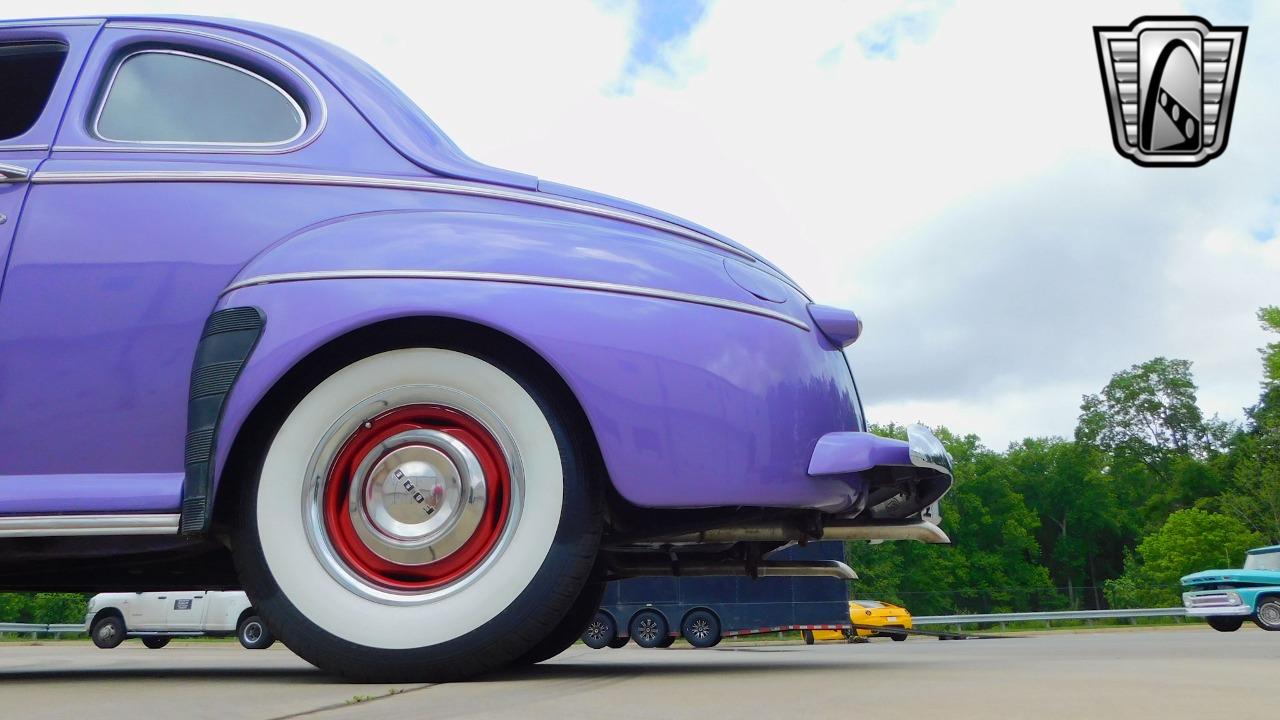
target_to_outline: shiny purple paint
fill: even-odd
[[[0,143],[0,160],[32,169],[32,182],[0,185],[0,211],[16,219],[0,226],[5,272],[0,290],[0,513],[173,512],[180,506],[187,393],[194,351],[205,319],[218,307],[255,306],[266,314],[266,330],[229,397],[216,438],[215,472],[220,473],[250,412],[288,371],[331,339],[380,321],[411,317],[453,317],[496,329],[527,345],[559,372],[585,411],[617,492],[639,506],[677,508],[751,505],[840,511],[855,507],[867,489],[857,471],[900,445],[867,435],[849,368],[839,346],[854,340],[862,324],[850,313],[815,307],[785,274],[726,238],[653,209],[475,163],[370,67],[319,40],[278,28],[219,20],[123,17],[106,20],[0,22],[0,41],[58,38],[72,48],[53,99],[31,135]],[[102,89],[121,54],[140,46],[172,47],[238,64],[279,83],[308,113],[308,130],[285,148],[129,146],[97,139],[90,125]],[[492,281],[484,273],[606,284],[590,288]],[[368,277],[369,271],[472,273],[465,279]],[[608,284],[647,288],[662,298],[611,291]],[[455,185],[457,193],[413,186],[423,180]],[[828,449],[819,439],[841,431],[848,436]],[[812,473],[811,460],[843,474]],[[368,178],[404,186],[370,188]],[[49,146],[49,150],[20,150],[19,144]],[[252,284],[267,275],[288,281]]]

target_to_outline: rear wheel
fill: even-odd
[[[596,614],[604,593],[605,583],[596,581],[587,583],[567,613],[550,633],[529,651],[512,663],[516,665],[526,665],[535,664],[559,655],[585,635],[585,630]]]
[[[804,644],[808,645],[812,645],[815,643],[815,639],[814,635],[811,630],[801,630],[802,637]]]
[[[126,638],[125,624],[121,618],[114,616],[107,616],[96,621],[91,628],[91,635],[93,643],[99,648],[106,649],[111,649],[120,645]]]
[[[908,636],[906,632],[898,631],[896,632],[890,631],[890,636],[893,641],[897,642],[906,641]]]
[[[170,637],[158,636],[147,636],[142,638],[142,642],[145,647],[149,649],[160,649],[168,645],[170,641]]]
[[[297,654],[326,671],[365,681],[448,681],[496,670],[531,652],[552,634],[578,598],[596,559],[601,523],[597,495],[585,477],[583,455],[569,427],[567,409],[525,374],[479,351],[411,347],[372,355],[339,369],[303,395],[274,433],[253,483],[242,494],[241,522],[233,549],[243,585],[269,629]]]
[[[660,647],[662,642],[669,634],[669,626],[664,616],[659,612],[652,610],[643,610],[636,613],[632,618],[629,625],[629,631],[632,638],[641,648],[653,648]]]
[[[627,645],[630,641],[630,637],[626,636],[618,636],[608,643],[608,647],[612,649],[619,649]]]
[[[1243,624],[1245,618],[1238,616],[1210,616],[1206,618],[1209,626],[1220,632],[1233,632],[1239,629]]]
[[[266,627],[262,619],[255,614],[242,619],[237,628],[237,638],[244,649],[265,649],[274,644],[275,638]]]
[[[613,646],[618,639],[616,622],[610,614],[602,611],[597,611],[581,635],[584,644],[593,649],[600,649]],[[626,638],[621,638],[625,645]]]
[[[1257,625],[1262,628],[1269,631],[1280,631],[1280,598],[1271,597],[1261,601],[1257,608],[1254,620]]]
[[[714,613],[706,610],[695,610],[686,616],[681,628],[683,637],[695,648],[709,648],[715,646],[721,639],[721,628],[720,621]]]

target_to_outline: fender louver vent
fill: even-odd
[[[240,307],[217,311],[208,318],[196,352],[190,387],[185,455],[185,473],[180,533],[185,536],[201,535],[208,531],[211,518],[209,509],[212,486],[216,433],[226,399],[242,368],[261,335],[266,319],[258,308]]]

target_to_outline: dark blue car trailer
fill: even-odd
[[[832,577],[643,577],[618,580],[608,583],[600,609],[583,634],[583,641],[592,648],[621,647],[632,639],[641,647],[668,647],[681,636],[696,648],[714,647],[724,637],[797,630],[851,630],[848,586],[845,580]],[[777,560],[843,560],[843,542],[821,542],[788,548],[770,556]]]

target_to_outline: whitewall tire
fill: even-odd
[[[269,630],[296,653],[321,668],[353,678],[380,681],[449,680],[497,669],[530,651],[558,625],[587,581],[598,548],[600,521],[598,496],[586,479],[580,439],[574,437],[563,401],[520,371],[472,349],[407,348],[377,353],[336,370],[307,392],[281,422],[264,455],[255,485],[242,494],[241,521],[233,548],[243,583]]]

